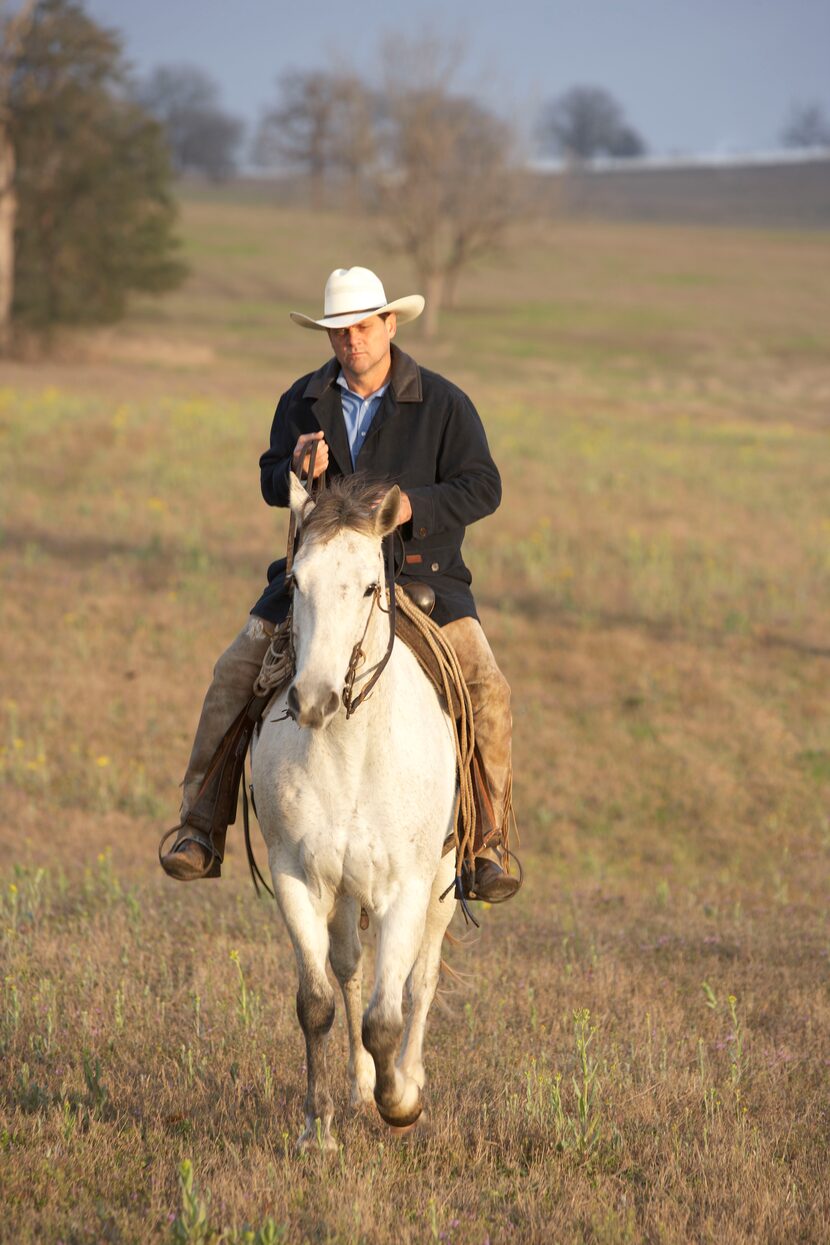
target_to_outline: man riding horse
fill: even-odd
[[[288,506],[290,473],[307,474],[313,458],[313,475],[344,476],[356,472],[401,485],[397,524],[405,546],[401,585],[430,585],[436,597],[432,616],[454,648],[471,696],[476,740],[492,802],[496,830],[476,855],[472,898],[495,901],[510,897],[520,885],[505,869],[501,833],[509,802],[511,763],[510,691],[480,625],[461,548],[467,526],[493,512],[501,501],[501,482],[479,417],[470,399],[447,379],[420,367],[393,343],[397,327],[420,316],[425,300],[418,294],[388,302],[380,278],[364,267],[334,270],[326,284],[322,319],[291,312],[291,319],[303,328],[327,332],[334,356],[317,371],[296,381],[279,401],[272,425],[270,447],[260,458],[262,494],[269,505]],[[276,629],[285,621],[291,605],[283,560],[269,566],[267,588],[251,611],[248,622],[217,663],[203,707],[183,785],[181,819],[172,848],[160,859],[165,872],[181,881],[219,875],[216,845],[200,825],[189,823],[189,814],[228,728],[247,703]]]

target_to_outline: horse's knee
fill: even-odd
[[[308,980],[301,981],[297,996],[297,1015],[304,1034],[308,1036],[318,1037],[327,1034],[331,1028],[335,1017],[335,1004],[333,992],[327,982],[321,983]]]

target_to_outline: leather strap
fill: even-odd
[[[397,613],[395,587],[395,541],[391,535],[387,539],[387,551],[386,578],[388,590],[389,608],[386,612],[380,602],[380,597],[383,590],[378,586],[373,598],[363,635],[353,650],[342,698],[348,719],[368,696],[378,681],[390,658],[395,641]],[[366,685],[357,696],[353,696],[353,687],[357,668],[363,655],[362,644],[368,629],[371,616],[376,604],[381,611],[389,613],[389,637],[385,652]]]
[[[313,499],[324,491],[326,486],[326,474],[324,470],[315,481],[314,470],[319,442],[317,439],[311,443],[309,454],[309,465],[305,480],[305,487],[309,497]],[[296,525],[296,520],[293,510],[290,514],[287,546],[285,576],[289,583],[299,536]]]

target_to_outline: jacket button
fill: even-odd
[[[419,537],[425,537],[427,534],[427,529],[424,527],[420,527],[418,530]]]
[[[431,569],[434,573],[435,572],[439,571],[440,567],[438,562],[433,562],[431,565]]]

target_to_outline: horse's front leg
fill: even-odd
[[[399,1127],[415,1123],[422,1111],[420,1086],[414,1078],[398,1068],[396,1063],[403,1027],[403,987],[417,957],[423,936],[425,919],[430,893],[428,885],[409,886],[380,919],[376,966],[375,988],[363,1019],[362,1031],[363,1043],[374,1059],[376,1074],[374,1096],[379,1112],[386,1123]]]
[[[423,1090],[425,1080],[425,1072],[423,1062],[423,1047],[427,1018],[439,980],[443,940],[447,928],[454,914],[454,898],[449,894],[442,903],[440,897],[452,883],[454,868],[454,858],[448,855],[442,861],[433,885],[421,945],[407,984],[410,1007],[399,1062],[402,1073],[412,1077]]]
[[[299,971],[299,986],[297,996],[297,1013],[306,1042],[307,1090],[305,1105],[305,1127],[298,1140],[298,1149],[317,1148],[336,1151],[337,1143],[331,1133],[333,1106],[329,1089],[326,1056],[327,1037],[335,1016],[334,992],[327,978],[326,965],[329,948],[327,913],[319,903],[314,902],[304,882],[295,877],[273,871],[275,894],[294,946]]]
[[[349,1041],[349,1056],[350,1104],[354,1108],[373,1101],[375,1071],[372,1059],[362,1042],[361,1032],[362,1010],[362,949],[358,928],[360,905],[350,897],[343,896],[338,899],[335,911],[329,923],[330,939],[329,960],[343,992]]]

